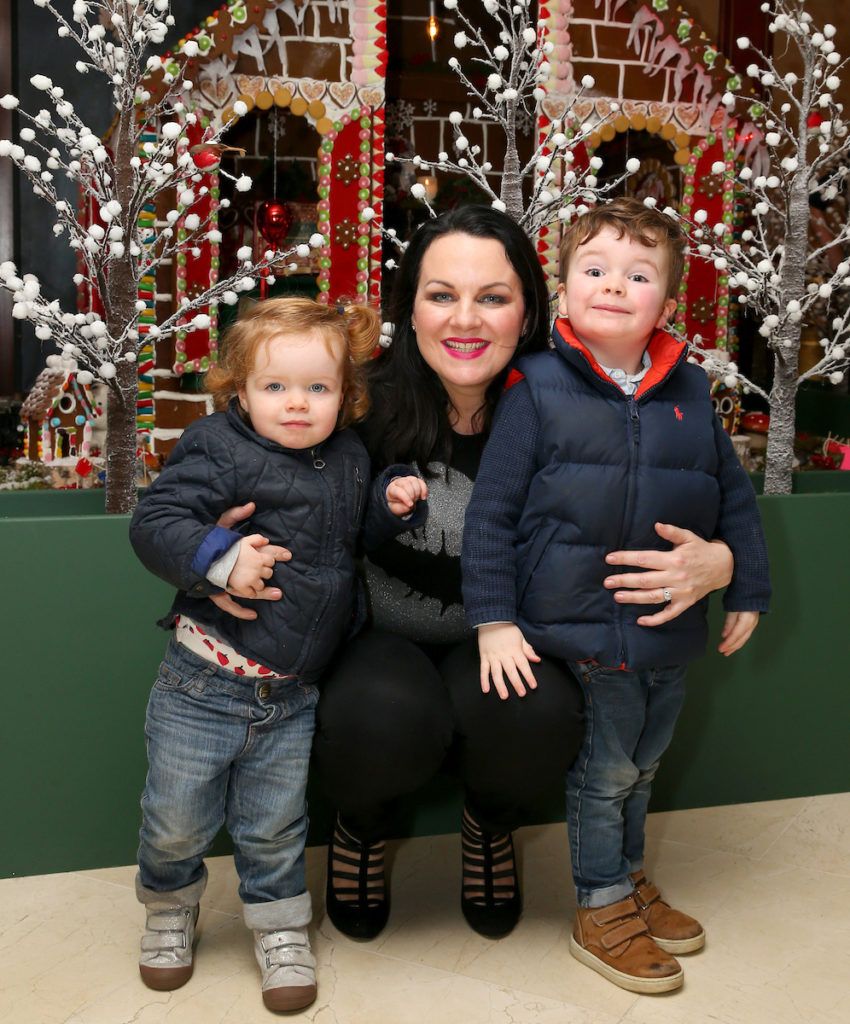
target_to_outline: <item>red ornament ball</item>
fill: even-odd
[[[257,227],[265,241],[274,247],[279,247],[288,234],[292,224],[292,214],[286,204],[275,198],[262,203],[257,212]]]

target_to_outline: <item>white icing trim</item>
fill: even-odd
[[[183,428],[178,429],[164,428],[159,428],[157,427],[151,432],[153,437],[160,440],[177,439],[182,436]]]
[[[160,391],[154,390],[153,395],[154,399],[171,399],[192,402],[205,402],[209,403],[211,396],[207,394],[197,394],[167,391]]]

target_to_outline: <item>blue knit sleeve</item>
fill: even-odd
[[[733,578],[724,595],[723,604],[726,611],[753,611],[764,612],[768,611],[771,592],[767,547],[753,485],[739,460],[729,437],[716,417],[714,422],[715,440],[720,460],[718,477],[721,493],[721,506],[715,537],[722,540],[729,546],[734,558]]]
[[[513,386],[502,398],[496,412],[492,430],[484,451],[465,519],[462,553],[462,576],[464,608],[467,620],[473,626],[489,622],[516,620],[516,586],[515,547],[516,531],[536,467],[539,432],[539,422],[528,385],[523,380]]]

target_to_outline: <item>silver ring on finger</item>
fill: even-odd
[[[672,593],[671,589],[667,588],[663,588],[662,593],[663,599],[665,603],[669,603],[672,599]]]

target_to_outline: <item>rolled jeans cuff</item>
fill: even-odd
[[[578,905],[583,908],[591,908],[595,909],[616,903],[630,896],[634,890],[633,882],[628,878],[622,882],[604,888],[589,890],[579,890],[577,894]]]
[[[167,904],[174,907],[194,907],[199,903],[207,884],[208,873],[205,865],[202,865],[202,875],[198,880],[180,889],[171,891],[157,891],[144,886],[141,880],[141,875],[138,871],[135,878],[135,887],[137,899],[144,905],[159,904]]]
[[[243,912],[245,923],[251,930],[272,931],[306,927],[312,919],[311,897],[308,891],[296,896],[273,901],[251,904],[243,903]]]

